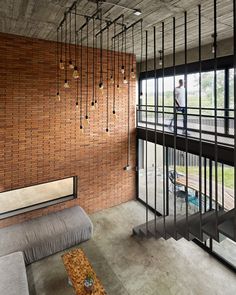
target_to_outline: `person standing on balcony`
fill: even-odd
[[[170,130],[173,131],[173,127],[175,127],[175,125],[177,129],[177,112],[182,112],[183,118],[183,134],[186,134],[187,132],[187,116],[185,100],[185,88],[183,79],[181,79],[179,80],[179,84],[175,89],[175,100],[176,116],[173,117],[170,122],[169,127]]]

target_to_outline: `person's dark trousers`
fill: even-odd
[[[186,131],[187,127],[187,116],[186,107],[177,107],[176,109],[176,113],[172,119],[171,120],[169,125],[171,128],[173,124],[175,126],[173,126],[175,130],[176,127],[176,133],[177,131],[177,112],[181,112],[183,116],[183,130]]]
[[[185,132],[187,129],[187,116],[186,107],[182,107],[182,108],[177,109],[182,112],[183,118],[183,128]]]

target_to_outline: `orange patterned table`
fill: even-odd
[[[83,251],[80,249],[75,249],[61,256],[66,269],[69,278],[71,283],[75,290],[77,295],[85,295],[89,294],[96,295],[107,295],[107,294],[99,279],[97,278],[96,274]],[[84,288],[84,280],[88,274],[92,274],[94,281],[94,290],[90,293],[86,292]]]

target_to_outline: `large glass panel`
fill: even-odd
[[[142,94],[143,94],[140,98],[140,116],[139,120],[143,122],[146,122],[146,114],[147,116],[147,121],[150,123],[154,123],[155,121],[155,117],[154,113],[155,107],[154,109],[155,103],[155,79],[150,79],[146,80],[142,80],[142,86],[141,84],[142,90]],[[146,112],[146,96],[147,98],[147,115]],[[146,90],[146,85],[147,87],[147,93]]]
[[[155,143],[148,142],[146,148],[146,141],[139,140],[139,154],[138,165],[139,187],[138,191],[139,191],[138,197],[146,203],[146,172],[147,170],[148,184],[147,186],[148,190],[148,205],[155,209]],[[166,175],[163,169],[167,169],[165,164],[163,168],[163,146],[159,145],[156,145],[157,158],[156,167],[156,192],[157,190],[156,199],[156,208],[158,212],[163,213],[163,175]],[[148,156],[146,163],[146,152]]]
[[[219,175],[224,177],[218,177],[222,185],[223,183],[223,200],[220,200],[222,204],[226,211],[232,210],[234,207],[234,167],[224,165],[219,173]],[[213,251],[235,266],[236,268],[236,243],[231,240],[223,235],[220,235],[220,243],[219,243],[214,240],[213,241],[212,247]]]
[[[73,177],[69,178],[63,179],[41,184],[36,185],[22,188],[4,192],[0,192],[0,218],[6,218],[4,217],[15,215],[15,211],[19,212],[19,213],[32,210],[34,205],[34,208],[39,208],[39,203],[41,207],[46,206],[49,202],[53,203],[57,203],[63,198],[70,199],[74,199],[74,187],[76,179]]]

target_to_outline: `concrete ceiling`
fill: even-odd
[[[108,4],[102,4],[103,16],[108,20],[112,20],[123,13],[125,16],[125,24],[129,25],[143,17],[143,29],[148,31],[148,52],[149,58],[153,57],[153,26],[156,25],[157,35],[157,50],[161,49],[161,22],[165,22],[165,51],[167,55],[172,52],[173,29],[172,31],[173,15],[176,19],[176,51],[182,51],[184,48],[184,11],[186,10],[188,14],[188,48],[196,47],[198,43],[198,9],[197,5],[202,3],[202,40],[203,44],[211,43],[212,39],[211,35],[214,31],[213,28],[213,0],[206,0],[202,1],[196,0],[134,0],[130,1],[122,0],[106,0],[109,2],[131,8],[142,10],[142,15],[136,17],[131,10]],[[64,13],[72,4],[75,0],[0,0],[0,32],[2,32],[19,35],[49,40],[56,40],[56,30],[64,15]],[[233,18],[232,14],[233,0],[217,0],[217,38],[220,40],[233,36]],[[77,11],[81,14],[91,15],[95,12],[97,5],[94,0],[77,0]],[[137,25],[134,32],[135,38],[135,50],[138,60],[140,59],[140,25]],[[132,52],[131,31],[127,32],[127,51]],[[81,16],[77,16],[77,23],[79,28],[85,22],[85,18]],[[92,23],[89,27],[90,36],[88,45],[92,46]],[[106,34],[103,37],[103,46],[106,46]],[[99,31],[99,21],[96,21],[96,30]],[[72,17],[72,27],[74,20]],[[86,36],[83,37],[85,43]],[[72,43],[74,38],[72,37]]]

